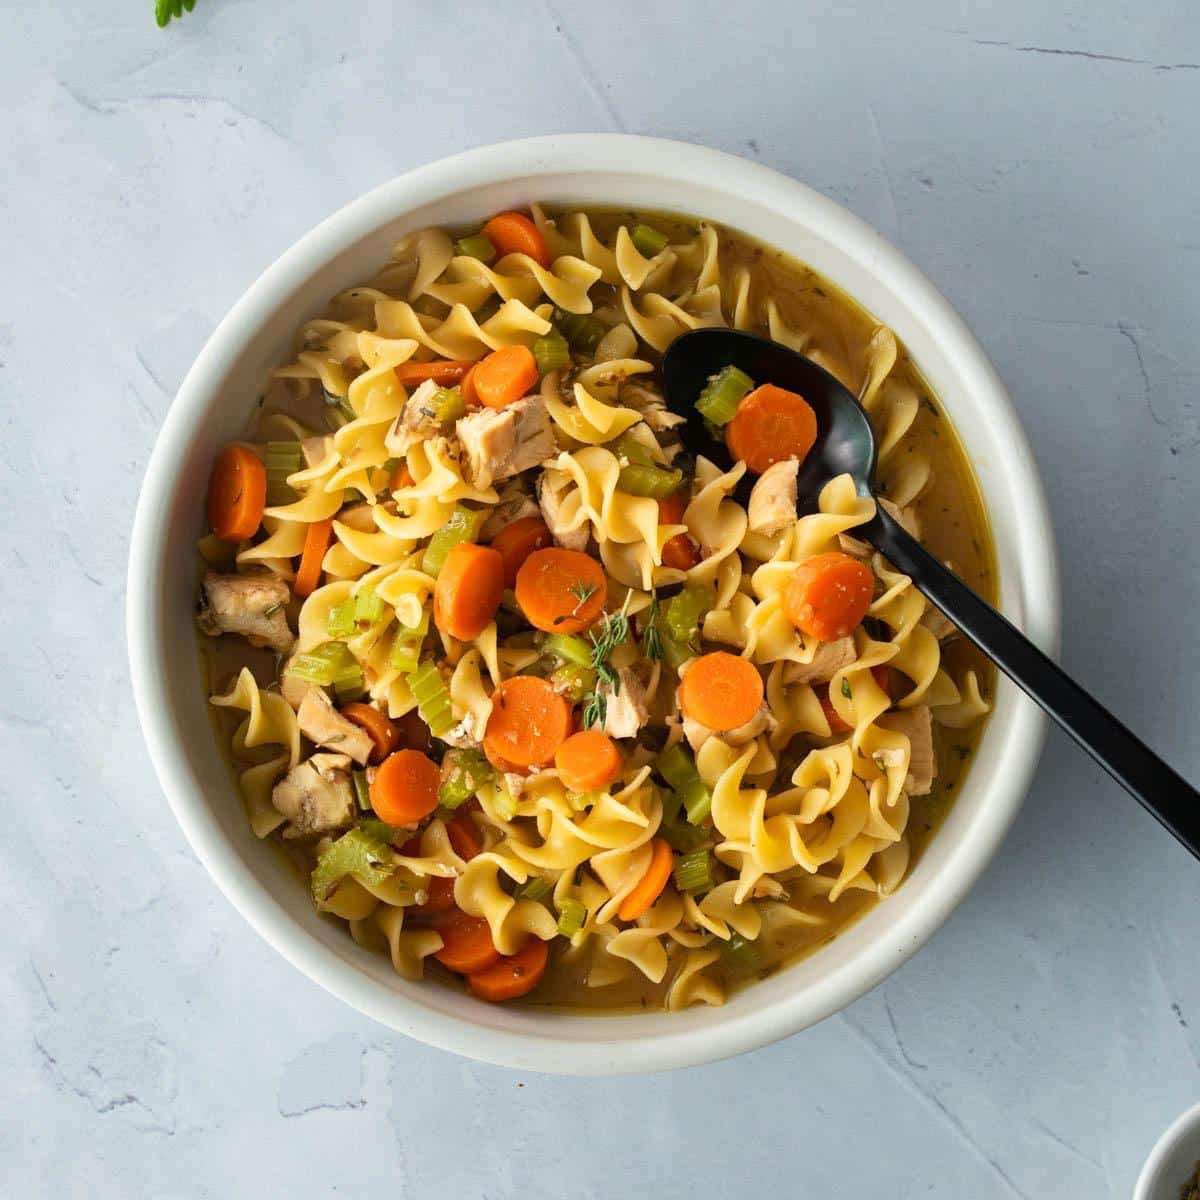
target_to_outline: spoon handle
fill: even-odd
[[[860,531],[1015,682],[1195,856],[1200,859],[1200,794],[1077,684],[1008,621],[966,585],[880,508],[876,518]]]

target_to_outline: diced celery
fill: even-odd
[[[711,856],[708,850],[695,850],[678,858],[673,872],[676,885],[680,891],[696,894],[711,890],[713,885]]]
[[[705,585],[689,585],[663,604],[663,614],[668,634],[679,642],[692,642],[698,637],[701,617],[716,604],[716,594],[712,587]]]
[[[265,459],[267,482],[267,503],[272,506],[289,504],[297,498],[297,494],[287,483],[287,478],[301,469],[302,461],[302,450],[299,441],[284,441],[280,442],[268,442],[266,446]]]
[[[407,675],[415,671],[419,665],[420,651],[429,627],[429,613],[427,609],[422,612],[421,620],[416,627],[398,626],[389,655],[390,665]]]
[[[455,244],[455,253],[476,259],[486,264],[492,262],[496,256],[496,250],[489,238],[482,234],[476,234],[459,239]]]
[[[394,853],[383,840],[361,825],[352,829],[332,843],[320,856],[311,877],[312,895],[319,904],[327,898],[334,886],[347,876],[353,876],[367,885],[378,885],[384,882],[393,871]]]
[[[394,846],[396,842],[407,841],[410,836],[409,832],[399,829],[376,818],[372,817],[359,820],[357,827],[372,835],[390,846]]]
[[[727,365],[709,379],[696,401],[696,410],[707,420],[718,426],[725,426],[736,414],[740,401],[755,385],[752,379],[735,366]]]
[[[741,934],[734,932],[721,946],[722,955],[730,965],[741,971],[752,971],[758,968],[761,960],[756,943],[745,938]]]
[[[711,815],[712,795],[706,785],[698,777],[679,792],[689,823],[695,826],[699,825]]]
[[[439,387],[429,399],[429,407],[434,414],[434,419],[443,425],[455,422],[466,414],[466,405],[458,387]]]
[[[697,655],[696,648],[685,642],[681,642],[668,635],[662,638],[663,661],[672,669],[676,671],[686,662]]]
[[[551,887],[550,882],[542,876],[532,875],[514,890],[514,898],[521,899],[538,900],[550,893]]]
[[[564,335],[557,329],[552,327],[549,333],[536,339],[533,344],[532,351],[541,377],[551,372],[560,370],[571,364],[570,348]]]
[[[410,689],[417,702],[419,715],[434,736],[441,737],[454,727],[449,694],[442,676],[431,659],[426,661],[407,677]]]
[[[574,899],[566,899],[559,910],[558,933],[565,937],[570,938],[582,930],[587,918],[587,907],[581,902]]]
[[[467,749],[450,749],[443,760],[441,783],[439,790],[439,804],[448,809],[455,809],[476,794],[479,789],[493,777],[493,770],[481,753]]]
[[[618,478],[618,489],[630,495],[641,497],[664,498],[677,491],[683,480],[683,471],[656,466],[645,466],[632,462],[629,466],[621,467]]]
[[[596,673],[592,668],[569,663],[561,666],[551,673],[550,680],[553,686],[573,704],[581,702],[586,695],[594,689],[596,681]]]
[[[365,771],[356,767],[352,772],[352,780],[356,801],[360,810],[365,811],[370,811],[372,807],[370,802],[369,787]]]
[[[517,812],[517,800],[505,786],[499,784],[494,790],[493,805],[500,819],[509,822],[515,819]]]
[[[605,325],[594,315],[568,313],[561,309],[556,309],[552,318],[553,323],[562,333],[573,350],[591,354],[607,331]]]
[[[378,596],[373,588],[360,588],[355,597],[355,621],[357,625],[370,626],[383,618],[385,610],[384,601]]]
[[[354,596],[349,598],[330,609],[327,618],[327,633],[330,638],[343,640],[351,636],[356,629],[355,617],[356,603]]]
[[[554,634],[547,635],[542,644],[543,652],[556,656],[565,662],[581,666],[590,666],[592,662],[592,647],[584,639],[574,635]]]
[[[288,673],[308,682],[324,686],[333,686],[340,695],[360,689],[363,685],[363,676],[361,666],[344,643],[336,641],[329,641],[321,644],[310,651],[296,656],[288,669]]]
[[[659,829],[659,833],[677,853],[686,854],[696,849],[706,841],[710,833],[687,823],[675,820],[670,822],[663,821]]]
[[[634,245],[643,256],[652,258],[663,251],[668,243],[667,235],[647,225],[639,223],[629,232]]]
[[[712,795],[698,774],[693,758],[681,745],[677,743],[659,755],[656,765],[658,772],[676,793],[686,812],[688,820],[692,825],[698,825],[708,817],[711,811]]]
[[[485,511],[469,509],[462,505],[456,505],[446,523],[433,534],[425,550],[422,561],[422,570],[429,575],[437,576],[451,549],[460,543],[474,540],[487,515]]]

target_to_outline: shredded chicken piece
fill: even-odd
[[[874,553],[874,548],[868,543],[845,533],[839,533],[838,537],[839,547],[843,553],[861,561],[868,561]]]
[[[326,693],[321,688],[311,687],[303,697],[297,712],[297,720],[301,732],[317,745],[333,748],[339,753],[346,755],[361,765],[365,765],[370,757],[374,745],[366,730],[347,719],[336,710]]]
[[[931,603],[927,603],[925,610],[919,622],[932,633],[940,642],[958,636],[960,631],[956,625]]]
[[[297,655],[292,655],[284,664],[280,672],[280,691],[284,699],[294,710],[298,710],[308,691],[317,686],[290,673],[290,669]]]
[[[540,396],[529,396],[499,410],[485,409],[471,413],[456,422],[456,432],[466,454],[468,471],[475,486],[484,489],[496,481],[506,479],[538,465],[556,453],[557,445],[548,413]]]
[[[287,583],[269,574],[222,575],[209,571],[202,579],[204,603],[197,617],[197,625],[204,634],[213,637],[228,634],[244,636],[252,645],[268,647],[280,653],[290,652],[295,638],[288,626],[285,607],[291,595]]]
[[[638,411],[649,428],[655,432],[664,432],[686,423],[686,418],[670,411],[666,406],[662,395],[655,389],[643,383],[629,381],[622,385],[619,392],[619,398],[621,403]]]
[[[527,517],[539,515],[539,508],[525,489],[520,480],[513,480],[500,490],[498,502],[490,511],[479,532],[479,540],[484,543],[489,543],[507,526]]]
[[[374,533],[378,531],[374,518],[374,506],[363,503],[342,509],[336,516],[337,521],[361,532],[368,533]]]
[[[810,664],[788,662],[784,668],[783,678],[786,684],[828,682],[836,673],[857,660],[857,651],[853,637],[849,636],[832,641],[820,643]]]
[[[403,457],[412,445],[441,435],[441,428],[435,417],[430,403],[439,386],[432,380],[426,380],[410,394],[403,409],[385,435],[384,442],[389,453],[396,457]]]
[[[602,730],[614,738],[633,738],[649,720],[649,713],[645,701],[645,687],[638,675],[631,668],[620,668],[617,672],[619,686],[615,691],[610,684],[601,683],[597,689],[606,699],[606,715]]]
[[[329,454],[333,440],[327,436],[314,436],[302,440],[301,449],[307,468],[313,468],[322,463]]]
[[[557,545],[569,549],[580,551],[586,550],[590,534],[589,522],[585,521],[577,528],[569,528],[561,513],[561,503],[553,488],[547,485],[544,478],[538,482],[538,495],[541,512]]]
[[[317,837],[345,830],[353,824],[355,810],[355,802],[349,774],[350,758],[343,754],[316,753],[309,759],[297,765],[272,790],[272,804],[289,822],[283,833],[285,839],[301,839]]]
[[[926,704],[913,708],[888,712],[878,719],[877,724],[886,729],[903,734],[909,739],[910,751],[908,770],[904,787],[910,796],[926,795],[931,791],[937,768],[933,745],[931,710]],[[894,763],[886,751],[879,754],[890,765]]]
[[[775,463],[762,473],[754,485],[748,501],[749,528],[753,531],[769,535],[776,533],[796,520],[797,481],[799,466],[798,460],[790,459]]]

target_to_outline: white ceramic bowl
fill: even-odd
[[[1004,612],[1046,650],[1056,652],[1059,623],[1056,559],[1044,497],[1030,451],[999,379],[970,332],[928,281],[874,230],[825,197],[762,166],[696,146],[624,135],[553,136],[484,147],[425,166],[374,190],[333,215],[291,248],[252,285],[210,338],[178,392],[152,455],[136,514],[128,579],[127,622],[133,685],[144,732],[161,784],[189,841],[221,889],[264,938],[303,972],[357,1009],[411,1037],[485,1061],[541,1071],[597,1074],[674,1068],[729,1056],[801,1030],[857,999],[908,958],[944,921],[984,869],[1018,811],[1044,740],[1044,717],[1005,681],[970,775],[946,823],[901,889],[819,953],[731,997],[724,1007],[614,1016],[567,1015],[483,1004],[447,988],[403,981],[386,960],[357,948],[341,925],[316,917],[304,889],[276,852],[253,838],[210,724],[192,628],[195,538],[201,533],[207,472],[216,449],[243,429],[262,377],[287,355],[294,330],[339,290],[371,276],[400,234],[432,224],[467,222],[534,201],[670,210],[707,217],[786,250],[838,283],[902,338],[952,418],[974,463],[994,523]]]
[[[1183,1186],[1200,1160],[1200,1104],[1196,1104],[1184,1112],[1167,1128],[1153,1148],[1138,1178],[1134,1191],[1133,1200],[1178,1200]]]

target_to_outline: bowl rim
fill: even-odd
[[[760,164],[691,143],[622,134],[573,134],[531,138],[482,146],[421,166],[376,187],[335,212],[292,245],[250,285],[210,336],[182,383],[159,431],[144,477],[132,531],[127,581],[126,628],[135,704],[155,772],[184,835],[220,890],[265,940],[319,985],[373,1019],[429,1044],[499,1065],[557,1073],[603,1074],[670,1069],[712,1061],[756,1048],[820,1021],[866,993],[911,956],[942,925],[991,860],[1019,811],[1044,741],[1047,719],[1030,701],[1020,700],[1011,715],[1008,742],[1022,751],[1002,778],[990,780],[986,825],[956,847],[922,904],[876,937],[837,981],[715,1025],[637,1039],[637,1056],[625,1054],[631,1040],[619,1037],[580,1041],[553,1033],[502,1030],[420,1006],[386,990],[303,929],[273,898],[205,812],[204,800],[188,781],[182,737],[173,720],[163,672],[157,668],[155,580],[167,548],[167,519],[177,482],[175,472],[220,380],[263,324],[305,281],[365,237],[420,206],[476,188],[547,176],[621,174],[736,195],[827,238],[872,275],[881,277],[905,308],[936,329],[939,345],[994,426],[1002,431],[1006,468],[1021,484],[1013,496],[1024,541],[1018,586],[1024,630],[1051,656],[1058,652],[1060,621],[1057,555],[1047,504],[1030,448],[1002,383],[974,336],[929,280],[871,226],[813,189]]]
[[[1159,1196],[1151,1192],[1150,1187],[1165,1183],[1159,1176],[1174,1152],[1181,1144],[1189,1133],[1195,1132],[1200,1125],[1200,1101],[1189,1106],[1174,1119],[1155,1142],[1138,1176],[1133,1193],[1133,1200],[1160,1200]],[[1177,1184],[1173,1192],[1161,1192],[1161,1200],[1175,1200],[1180,1191]]]

